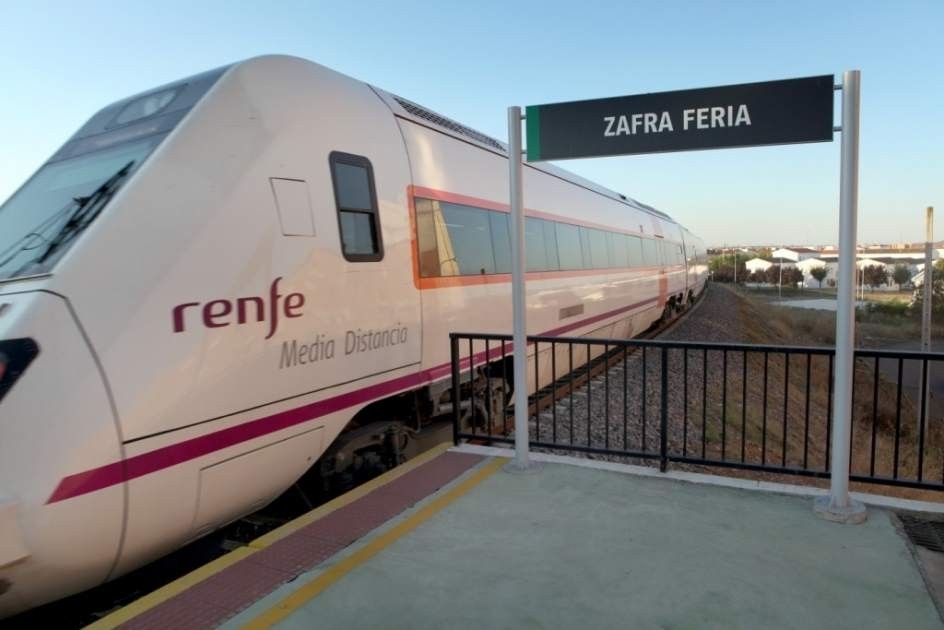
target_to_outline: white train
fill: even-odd
[[[506,151],[502,144],[408,101],[299,58],[266,56],[217,69],[112,104],[95,115],[0,208],[0,618],[110,580],[268,503],[312,467],[334,442],[346,444],[342,453],[373,448],[398,417],[432,418],[447,407],[450,331],[508,332],[511,323]],[[630,337],[700,292],[706,277],[702,243],[666,215],[547,165],[528,165],[524,174],[527,227],[529,333]],[[335,440],[351,422],[364,429]],[[321,466],[343,469],[339,457]]]

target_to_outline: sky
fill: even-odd
[[[5,32],[0,40],[0,200],[5,200],[97,110],[113,101],[198,72],[261,54],[282,53],[309,59],[404,97],[502,141],[507,141],[507,106],[539,104],[828,74],[857,69],[861,72],[859,243],[893,243],[924,240],[925,207],[944,209],[944,40],[944,0],[773,1],[709,0],[538,2],[478,0],[471,2],[288,1],[240,2],[163,0],[159,2],[0,0]],[[830,143],[567,160],[556,165],[667,212],[711,245],[825,245],[838,243],[840,134]],[[944,216],[940,217],[934,238],[944,240]],[[835,121],[841,121],[841,100],[836,98]]]

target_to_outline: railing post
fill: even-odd
[[[450,333],[451,355],[452,402],[453,404],[453,440],[455,445],[459,446],[460,420],[460,380],[459,339],[456,333]]]
[[[663,345],[661,353],[662,354],[661,365],[661,416],[660,421],[661,427],[660,431],[661,435],[660,440],[660,471],[664,473],[667,469],[668,458],[667,453],[668,411],[668,348]]]

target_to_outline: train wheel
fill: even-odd
[[[488,396],[485,398],[488,403],[488,422],[491,428],[491,432],[502,429],[504,422],[504,417],[506,413],[511,394],[504,378],[490,378],[488,385]]]
[[[476,380],[469,400],[470,404],[464,407],[460,420],[461,426],[469,428],[474,427],[489,433],[502,426],[504,415],[511,393],[504,378],[487,378],[479,376]]]

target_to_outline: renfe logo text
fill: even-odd
[[[191,309],[190,320],[199,317],[204,327],[215,328],[251,323],[264,322],[268,316],[269,328],[265,339],[271,338],[277,330],[280,313],[285,317],[294,318],[302,316],[301,310],[305,303],[305,296],[300,293],[293,293],[283,296],[278,292],[278,285],[282,277],[277,277],[270,286],[267,300],[265,296],[240,297],[234,300],[226,299],[215,299],[204,303],[190,302],[177,305],[172,310],[173,332],[185,332],[187,324],[187,308]]]

